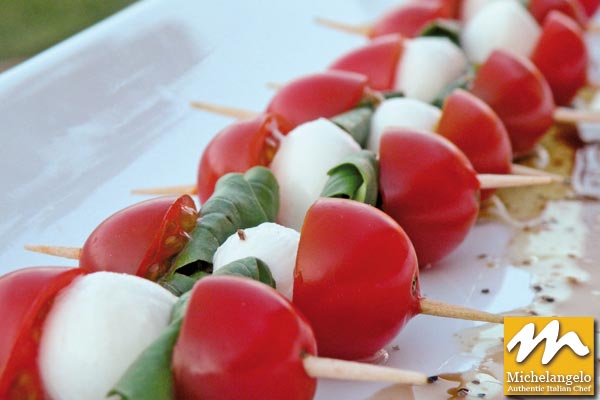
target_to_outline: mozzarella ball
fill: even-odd
[[[386,128],[393,127],[415,128],[421,130],[434,131],[441,116],[441,110],[436,107],[422,101],[416,99],[406,98],[392,98],[381,103],[376,110],[372,118],[369,140],[367,147],[370,150],[378,154],[381,137]]]
[[[407,40],[396,73],[395,89],[401,91],[406,97],[415,98],[427,102],[432,102],[447,86],[467,72],[468,62],[462,50],[447,38],[439,37],[420,37],[411,40]]]
[[[519,3],[519,0],[463,0],[460,10],[460,20],[465,23],[474,17],[477,13],[490,4],[501,1],[505,2],[508,1],[515,3]]]
[[[293,277],[300,234],[295,230],[278,224],[267,222],[251,228],[245,229],[240,234],[236,233],[230,236],[217,250],[213,258],[213,267],[215,271],[232,262],[247,257],[256,257],[267,264],[276,282],[276,289],[291,301],[293,290]]]
[[[151,281],[135,276],[110,272],[97,272],[78,278],[58,295],[44,324],[41,338],[38,363],[43,383],[51,398],[55,400],[85,400],[105,399],[107,393],[144,349],[154,341],[168,324],[173,306],[177,298],[159,285]]]
[[[465,24],[461,34],[461,44],[469,60],[477,64],[482,64],[494,50],[501,49],[513,54],[528,58],[532,52],[541,34],[541,29],[535,20],[523,6],[511,1],[502,1],[489,4],[480,11],[469,21]]]
[[[346,157],[353,153],[360,151],[360,147],[349,134],[327,119],[322,118],[300,125],[289,133],[283,139],[270,167],[280,186],[280,200],[279,223],[283,225],[300,231],[306,213],[309,208],[319,197],[328,179],[327,172],[342,161]]]

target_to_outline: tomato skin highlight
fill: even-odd
[[[176,397],[181,399],[256,400],[284,399],[299,400],[308,400],[313,398],[316,388],[316,379],[307,376],[301,359],[304,354],[316,354],[316,344],[310,325],[291,303],[271,288],[261,283],[244,278],[229,276],[211,276],[201,280],[194,286],[179,338],[174,349],[172,364],[175,381]]]
[[[198,214],[193,199],[187,195],[162,197],[140,202],[121,210],[104,220],[90,235],[84,244],[79,262],[81,268],[89,272],[100,271],[112,271],[135,275],[156,281],[167,271],[171,257],[179,252],[189,240],[189,233],[195,226]]]
[[[357,106],[364,96],[368,81],[366,76],[360,74],[341,71],[326,71],[298,78],[285,85],[275,94],[267,108],[267,112],[273,113],[281,116],[290,123],[292,128],[304,123],[320,118],[330,118],[347,111]]]
[[[544,21],[542,34],[531,56],[531,60],[540,70],[548,82],[552,90],[555,103],[559,105],[569,105],[577,93],[587,82],[587,70],[589,62],[587,47],[581,30],[572,19],[557,11],[552,11]]]
[[[4,320],[0,340],[0,398],[8,400],[35,399],[44,399],[46,395],[41,379],[37,362],[42,326],[46,316],[58,292],[70,284],[77,277],[86,272],[78,268],[42,267],[32,267],[18,270],[0,277],[0,314]]]
[[[437,133],[451,141],[467,156],[473,167],[478,173],[507,174],[511,173],[512,165],[512,150],[508,134],[501,120],[487,104],[475,96],[463,90],[456,90],[446,98],[442,110],[442,115],[438,124]],[[495,190],[484,190],[480,192],[482,201],[488,198],[493,194]]]
[[[495,50],[479,68],[470,91],[489,105],[501,119],[509,134],[514,155],[522,155],[531,151],[552,125],[555,106],[551,89],[541,73],[529,60],[515,56],[503,51]]]
[[[453,17],[453,5],[443,1],[421,1],[404,4],[392,10],[384,15],[373,24],[369,37],[374,38],[389,34],[400,34],[406,37],[411,38],[419,36],[426,26],[438,19],[449,19]]]
[[[380,187],[383,211],[392,217],[403,228],[414,245],[420,265],[426,265],[438,261],[455,249],[464,239],[475,221],[478,211],[478,196],[479,184],[474,170],[465,155],[449,141],[440,136],[427,132],[408,129],[394,128],[387,131],[382,137],[380,155]]]
[[[393,339],[408,320],[419,312],[418,267],[414,250],[404,231],[391,218],[372,206],[349,200],[329,198],[321,198],[309,209],[301,233],[294,277],[294,289],[293,302],[301,310],[311,323],[315,332],[320,355],[345,359],[363,359],[371,356],[381,349]],[[416,282],[413,291],[413,278]]]
[[[365,75],[369,81],[369,85],[372,89],[382,91],[388,91],[393,89],[395,83],[397,66],[401,58],[404,45],[404,39],[399,35],[393,34],[379,37],[370,42],[366,45],[358,48],[343,55],[334,61],[329,67],[330,70],[346,71],[358,73]]]
[[[218,179],[229,172],[244,172],[255,166],[267,166],[271,161],[279,145],[278,136],[273,132],[276,130],[283,134],[287,134],[291,129],[290,124],[281,117],[272,113],[263,113],[255,118],[234,122],[222,130],[211,140],[202,154],[198,168],[197,181],[198,195],[201,203],[206,202],[213,192]]]

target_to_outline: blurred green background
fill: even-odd
[[[134,0],[0,0],[0,71],[10,67],[95,23],[101,20],[134,2]]]

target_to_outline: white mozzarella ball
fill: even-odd
[[[293,292],[293,277],[300,234],[295,230],[278,224],[267,222],[231,235],[217,250],[213,258],[213,267],[215,271],[232,262],[247,257],[256,257],[267,264],[276,282],[276,289],[291,301]]]
[[[441,116],[441,110],[431,104],[415,99],[403,97],[404,98],[394,98],[386,100],[379,105],[372,118],[369,140],[367,147],[370,150],[378,154],[380,141],[384,131],[390,127],[414,128],[419,130],[434,131]]]
[[[495,2],[504,1],[504,2],[508,1],[518,3],[520,0],[463,0],[460,11],[460,20],[464,23],[468,21],[474,17],[477,13],[490,4]]]
[[[500,49],[516,55],[528,58],[533,50],[541,34],[541,29],[535,20],[523,6],[517,3],[508,1],[490,3],[475,15],[472,19],[465,24],[461,34],[461,44],[469,60],[477,64],[483,63],[494,50]]]
[[[44,324],[38,361],[43,384],[53,400],[85,400],[105,399],[107,393],[144,349],[155,340],[168,324],[176,297],[156,283],[136,276],[107,272],[97,272],[78,278],[68,287],[58,295]]]
[[[406,97],[415,98],[427,102],[431,102],[439,95],[441,91],[467,71],[468,61],[462,50],[448,39],[440,37],[421,37],[406,41],[402,56],[397,68],[395,89],[400,90]]]
[[[327,172],[349,155],[359,151],[360,147],[349,134],[329,120],[321,118],[298,126],[289,133],[283,139],[270,167],[280,186],[280,200],[279,223],[300,231],[306,213],[309,208],[319,197],[328,179]]]

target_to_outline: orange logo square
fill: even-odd
[[[594,367],[595,362],[594,341],[594,319],[590,317],[505,317],[504,322],[504,395],[513,395],[593,396],[595,390]]]

